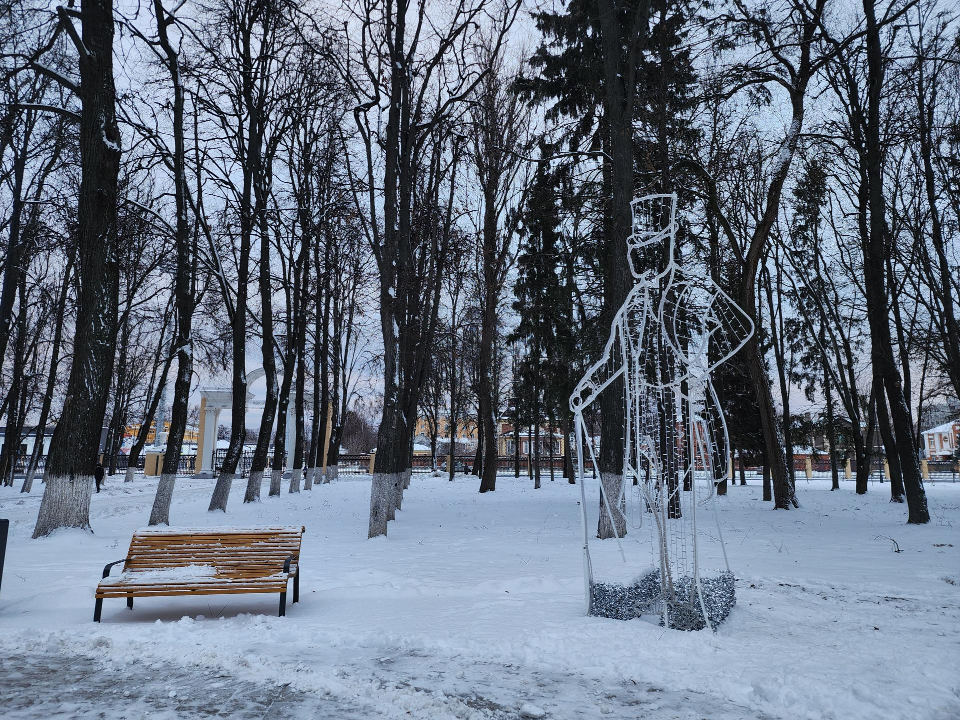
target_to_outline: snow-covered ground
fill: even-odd
[[[212,481],[178,480],[170,520],[179,526],[305,524],[300,602],[278,619],[276,595],[139,599],[131,612],[121,600],[105,600],[102,624],[92,623],[93,592],[104,564],[123,557],[133,530],[146,524],[156,486],[151,478],[124,485],[118,476],[92,501],[93,534],[69,530],[39,541],[30,539],[41,495],[0,488],[0,516],[12,521],[0,606],[0,718],[104,717],[369,718],[627,718],[735,718],[960,719],[960,483],[927,485],[933,521],[923,527],[905,525],[906,508],[888,504],[887,485],[872,485],[867,496],[857,497],[850,482],[831,494],[828,481],[799,482],[802,510],[776,513],[760,501],[758,482],[732,488],[718,503],[724,539],[737,580],[738,605],[717,633],[671,631],[641,620],[625,622],[584,617],[578,488],[559,480],[535,491],[525,478],[500,477],[496,493],[479,495],[475,478],[442,479],[416,475],[387,538],[366,540],[369,478],[360,476],[253,505],[241,504],[245,482],[235,482],[227,515],[206,513]],[[597,579],[636,575],[649,564],[648,528],[633,511],[625,569],[611,541],[592,543]],[[706,530],[705,566],[722,564],[714,531]],[[596,484],[587,485],[595,517]]]

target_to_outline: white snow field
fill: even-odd
[[[245,481],[235,480],[227,515],[206,513],[212,480],[180,479],[174,497],[170,521],[179,526],[304,524],[300,602],[279,619],[277,595],[140,598],[132,611],[120,600],[105,600],[102,625],[93,623],[93,592],[105,564],[123,557],[133,531],[147,523],[156,480],[111,478],[92,502],[93,533],[67,530],[43,540],[30,540],[42,490],[23,497],[13,488],[0,488],[0,516],[12,521],[0,602],[0,718],[19,718],[477,718],[731,718],[960,719],[960,483],[927,484],[932,520],[927,526],[907,526],[905,507],[888,504],[888,485],[872,484],[866,497],[857,497],[850,482],[830,493],[828,481],[799,482],[800,511],[776,512],[760,500],[759,482],[734,487],[717,505],[737,585],[738,605],[717,633],[672,631],[642,620],[624,621],[584,617],[578,488],[558,479],[535,491],[527,478],[500,477],[497,492],[480,495],[476,478],[447,479],[415,475],[387,538],[366,540],[370,480],[362,476],[252,505],[242,504]],[[649,531],[633,510],[624,568],[612,540],[592,543],[597,580],[636,576],[649,565]],[[712,518],[702,515],[704,568],[722,564]],[[598,486],[591,480],[587,489],[594,524]]]

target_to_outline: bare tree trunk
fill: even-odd
[[[541,489],[540,468],[540,431],[539,414],[535,415],[534,430],[534,444],[533,455],[535,459],[534,464],[534,489]]]
[[[746,485],[746,469],[745,464],[746,460],[741,440],[739,451],[738,449],[739,460],[740,482],[741,487]]]
[[[570,439],[571,431],[571,426],[564,412],[560,422],[560,428],[563,438],[563,447],[564,477],[568,479],[568,484],[576,484],[576,474],[574,470]]]
[[[876,431],[876,401],[877,385],[873,384],[867,410],[868,414],[867,428],[865,442],[858,449],[857,459],[858,459],[855,490],[856,494],[865,494],[868,490],[868,483],[871,472],[871,467]]]
[[[519,408],[515,408],[514,441],[515,445],[514,450],[514,474],[515,478],[520,478],[521,438],[521,430],[519,416]],[[518,402],[516,398],[514,402]]]
[[[457,388],[457,345],[456,300],[452,300],[451,321],[450,385],[450,407],[448,419],[449,453],[448,468],[448,481],[452,482],[455,476],[456,456],[456,446],[458,430],[458,409],[456,404]]]
[[[871,356],[875,374],[884,383],[877,389],[879,406],[879,393],[886,393],[908,506],[908,522],[922,524],[930,521],[915,445],[910,410],[906,402],[901,377],[894,358],[888,313],[884,261],[886,250],[886,205],[883,190],[883,152],[880,136],[880,105],[883,88],[884,62],[879,29],[876,19],[874,0],[862,0],[866,20],[867,75],[868,85],[867,121],[864,128],[869,192],[870,224],[869,240],[864,255],[864,268],[867,305],[872,344]]]
[[[321,361],[320,363],[321,346],[320,335],[322,331],[322,318],[319,308],[319,303],[314,302],[316,309],[313,355],[313,372],[312,393],[313,411],[311,425],[311,439],[307,463],[307,473],[310,478],[311,482],[323,482],[316,479],[316,472],[322,448],[321,431],[322,411],[320,371]],[[315,249],[314,254],[318,289],[320,285],[320,277],[318,255]]]
[[[322,318],[322,335],[318,335],[317,341],[320,343],[319,362],[321,397],[320,409],[322,422],[321,434],[318,438],[318,463],[324,476],[320,479],[322,483],[327,483],[326,472],[328,467],[329,453],[326,432],[332,409],[332,403],[330,383],[330,368],[331,314],[333,301],[334,273],[334,264],[332,258],[334,254],[334,239],[328,234],[325,239],[323,262],[324,266],[322,287],[323,295]],[[393,520],[391,507],[388,518]]]
[[[772,229],[778,218],[783,187],[795,155],[803,126],[805,111],[805,95],[809,82],[818,68],[812,58],[815,34],[819,31],[825,0],[818,0],[800,14],[801,22],[797,28],[799,37],[790,39],[798,49],[799,57],[795,64],[788,64],[790,83],[787,87],[791,104],[791,120],[772,168],[761,212],[745,252],[740,289],[740,306],[756,323],[758,319],[756,290],[758,273]],[[782,430],[773,401],[769,381],[759,343],[758,332],[754,334],[744,347],[745,360],[756,395],[765,448],[765,465],[771,472],[776,510],[799,506],[785,456]],[[763,37],[775,61],[782,62],[777,40],[771,35],[758,33],[758,37]]]
[[[840,489],[837,445],[837,439],[834,404],[832,388],[832,381],[829,370],[825,367],[824,370],[824,386],[826,402],[827,418],[827,438],[829,446],[829,453],[831,469],[832,484],[831,491]],[[824,359],[824,366],[826,363],[826,359]]]
[[[47,382],[37,426],[32,454],[21,491],[27,493],[31,492],[32,486],[39,460],[43,453],[46,424],[49,418],[52,400],[56,385],[57,373],[62,342],[62,334],[71,277],[73,270],[75,255],[71,250],[69,254],[56,307],[54,333],[48,371]]]
[[[763,458],[762,479],[763,484],[762,489],[763,496],[763,501],[770,501],[773,499],[772,495],[770,466],[765,457]]]
[[[787,365],[787,350],[784,335],[785,331],[782,314],[777,315],[777,304],[774,298],[773,287],[773,280],[765,268],[761,273],[761,283],[765,286],[770,316],[770,332],[779,383],[782,408],[782,417],[783,445],[785,452],[786,468],[791,484],[795,485],[794,453],[791,429],[792,420],[790,404],[791,387],[789,381],[789,371]],[[777,297],[782,297],[782,284],[778,276],[777,285]],[[781,272],[778,261],[777,266],[778,275]]]
[[[293,450],[293,456],[291,486],[295,476],[298,483],[303,474],[305,450],[304,443],[304,422],[306,381],[305,358],[306,332],[305,308],[306,298],[306,282],[308,251],[308,244],[305,242],[301,265],[303,276],[299,293],[300,301],[297,308],[295,327],[296,369],[295,396],[295,442]],[[312,490],[312,478],[305,478],[303,490]]]
[[[237,127],[234,131],[243,142],[242,186],[239,195],[239,246],[237,255],[238,269],[234,315],[232,319],[232,387],[231,434],[228,448],[216,482],[208,511],[226,511],[229,495],[242,455],[246,432],[245,422],[247,385],[246,372],[246,331],[250,256],[253,232],[259,220],[256,213],[254,200],[255,184],[259,184],[259,176],[262,170],[262,150],[265,118],[261,115],[263,100],[259,97],[254,101],[255,85],[257,79],[250,47],[255,23],[251,22],[242,27],[223,28],[225,32],[236,32],[245,51],[237,61],[240,66],[241,87],[234,100],[242,106],[242,112],[236,119]],[[265,42],[261,44],[260,53],[268,52]],[[256,206],[261,206],[258,196]]]
[[[484,428],[482,416],[477,418],[477,445],[474,456],[473,466],[470,473],[481,478],[482,473],[484,454]]]
[[[193,366],[192,322],[195,305],[195,282],[197,267],[196,241],[188,217],[186,162],[184,92],[181,81],[178,52],[169,39],[167,29],[173,19],[162,6],[162,0],[154,0],[154,11],[160,44],[165,54],[167,70],[170,74],[174,93],[173,112],[174,155],[173,160],[176,213],[176,274],[174,291],[177,313],[177,332],[175,342],[178,369],[175,381],[169,428],[160,481],[148,525],[169,525],[169,513],[187,425]]]
[[[14,475],[16,459],[19,452],[25,412],[24,402],[27,394],[25,373],[27,364],[27,312],[30,302],[26,292],[26,273],[20,273],[18,282],[20,300],[16,322],[16,337],[13,348],[14,361],[11,387],[7,397],[8,415],[2,452],[0,452],[0,485],[13,487]]]
[[[124,401],[126,390],[127,361],[129,338],[129,317],[130,307],[133,297],[127,300],[125,309],[121,316],[119,324],[119,352],[116,367],[116,380],[114,392],[114,400],[110,426],[107,439],[107,455],[104,459],[108,476],[116,475],[116,458],[123,432]]]
[[[72,34],[79,57],[81,106],[80,133],[81,176],[78,213],[79,235],[79,292],[73,360],[64,406],[51,444],[47,481],[33,537],[45,536],[62,527],[90,528],[89,507],[115,353],[119,275],[117,257],[117,182],[122,142],[116,120],[113,69],[113,7],[109,0],[81,0],[82,41],[74,29]],[[61,24],[73,23],[65,8],[58,8]]]
[[[943,345],[947,372],[956,396],[960,399],[960,322],[957,318],[954,291],[956,280],[947,252],[937,195],[938,191],[932,160],[934,141],[932,133],[935,119],[938,72],[928,81],[926,65],[936,60],[924,57],[924,50],[920,46],[916,73],[917,113],[919,128],[919,142],[924,181],[924,187],[931,226],[930,238],[934,247],[936,263],[928,263],[928,273],[935,282],[927,282],[931,292],[939,296],[939,303],[942,313],[942,322],[937,323]],[[932,87],[932,94],[928,95],[928,85]],[[919,41],[923,40],[922,30],[919,34]]]
[[[878,393],[876,406],[877,414],[877,424],[887,452],[886,458],[890,474],[891,502],[901,503],[904,501],[902,471],[895,437],[891,425],[885,395]],[[875,376],[874,382],[878,387],[882,382]]]
[[[285,462],[285,457],[288,451],[286,447],[286,427],[291,388],[295,371],[296,357],[295,350],[291,344],[295,341],[291,336],[284,360],[284,372],[280,389],[276,425],[276,431],[274,435],[274,450],[271,465],[269,497],[275,497],[281,495],[282,477]],[[255,479],[252,471],[247,486],[244,502],[258,502],[260,498],[260,490],[262,482],[263,470],[261,469]]]
[[[548,455],[550,468],[550,480],[552,483],[555,479],[554,464],[554,446],[553,441],[554,425],[554,421],[551,415],[548,421],[549,424],[548,429],[548,440],[549,446]]]
[[[257,442],[251,465],[251,476],[256,472],[262,474],[266,466],[270,447],[270,441],[274,434],[274,426],[277,421],[277,409],[279,392],[277,378],[277,361],[274,347],[273,290],[271,282],[269,233],[265,213],[267,202],[267,189],[255,181],[255,191],[257,198],[255,211],[260,218],[260,239],[259,285],[261,304],[262,357],[265,375],[266,393]],[[293,346],[293,337],[287,341]]]
[[[414,73],[412,64],[416,59],[416,47],[409,48],[406,27],[408,13],[417,27],[424,21],[425,8],[420,4],[412,14],[408,0],[400,0],[393,6],[388,5],[385,14],[385,49],[378,45],[385,77],[377,89],[388,94],[386,123],[382,128],[384,159],[382,204],[377,201],[372,185],[370,189],[370,233],[380,277],[380,310],[384,363],[384,398],[371,491],[369,537],[384,535],[410,466],[410,447],[421,385],[431,357],[446,256],[449,249],[456,150],[449,171],[451,190],[442,234],[425,252],[426,270],[417,262],[412,227],[416,182],[415,155],[446,120],[448,105],[442,114],[430,116],[422,104],[422,96],[411,88],[413,82],[427,82],[438,64],[453,70],[453,63],[441,64],[448,45],[442,42],[437,62],[416,65],[424,72]],[[365,133],[368,179],[379,186],[371,155],[370,133]],[[465,79],[464,89],[476,87],[486,74],[480,71],[473,82]],[[515,16],[516,5],[512,14],[498,31],[500,39]],[[363,107],[354,112],[361,129],[369,128],[362,119]],[[362,18],[368,29],[374,18],[368,13]],[[382,222],[377,218],[382,205]]]
[[[623,18],[621,3],[611,0],[598,0],[604,80],[604,125],[609,160],[605,160],[605,175],[612,198],[606,213],[607,219],[603,266],[603,316],[605,326],[611,326],[614,315],[625,301],[633,282],[626,262],[627,238],[632,231],[631,204],[634,193],[634,168],[633,117],[636,67],[640,49],[645,43],[651,4],[646,0],[636,3],[635,18]],[[598,538],[622,537],[626,532],[626,524],[619,505],[607,509],[606,500],[620,498],[624,478],[623,451],[625,440],[623,401],[625,388],[620,377],[598,399],[601,418],[600,476],[604,491],[601,495],[598,531]],[[610,517],[614,517],[615,527],[610,525]]]
[[[0,289],[0,358],[5,358],[13,319],[13,309],[20,278],[25,271],[21,256],[23,245],[21,241],[21,230],[23,214],[25,206],[24,189],[24,178],[30,154],[30,144],[36,122],[36,113],[31,113],[23,131],[19,151],[14,151],[14,166],[12,170],[11,206],[8,221],[8,241],[4,260],[2,289]],[[12,129],[7,131],[12,135]]]
[[[169,372],[175,354],[165,347],[165,337],[166,321],[162,327],[157,349],[158,356],[155,361],[155,368],[160,362],[160,355],[166,355],[159,376],[159,383],[155,387],[151,378],[148,399],[148,403],[143,416],[137,436],[128,456],[128,466],[124,482],[132,482],[138,465],[140,455],[144,447],[164,390]]]

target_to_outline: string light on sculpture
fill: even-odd
[[[575,422],[581,501],[585,587],[588,614],[623,619],[656,613],[665,626],[682,629],[715,628],[728,614],[735,601],[734,580],[723,548],[726,570],[713,577],[701,577],[698,544],[698,511],[713,503],[715,482],[726,477],[731,446],[725,420],[710,374],[739,351],[755,331],[752,321],[710,277],[709,272],[676,262],[676,194],[646,196],[632,202],[633,232],[628,241],[628,261],[636,282],[614,318],[602,358],[589,369],[569,399]],[[623,388],[625,441],[619,498],[609,498],[601,481],[602,510],[619,544],[618,521],[624,522],[625,491],[629,480],[636,483],[644,510],[652,515],[654,571],[627,585],[593,582],[584,483],[584,440],[587,435],[584,413],[602,392],[613,392],[619,379]],[[592,445],[587,441],[587,452],[596,467]],[[713,508],[721,547],[720,523]]]

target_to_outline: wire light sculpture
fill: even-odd
[[[755,331],[751,318],[711,279],[708,271],[678,264],[675,237],[677,229],[675,193],[641,197],[632,202],[633,231],[628,240],[628,261],[636,283],[615,316],[602,357],[588,370],[569,400],[574,415],[580,488],[585,588],[588,614],[624,619],[650,614],[659,615],[663,626],[681,629],[717,628],[735,602],[734,585],[714,503],[715,483],[726,477],[731,460],[729,436],[721,405],[711,381],[711,373],[739,351]],[[626,563],[617,525],[625,526],[625,490],[635,482],[643,512],[651,514],[653,571],[627,586],[593,582],[584,482],[584,439],[590,459],[598,467],[583,415],[589,406],[620,379],[623,390],[625,434],[622,480],[618,497],[611,499],[601,481],[602,506]],[[711,505],[727,570],[714,577],[701,577],[698,548],[698,512]]]

